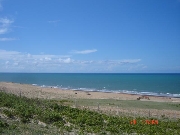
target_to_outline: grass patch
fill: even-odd
[[[114,106],[114,107],[118,106],[124,108],[132,108],[147,109],[151,108],[152,109],[156,109],[161,110],[165,109],[170,110],[179,110],[180,112],[180,104],[176,103],[157,102],[150,101],[146,101],[130,100],[124,100],[108,99],[75,99],[77,100],[77,104],[83,106],[97,106],[99,102],[100,107],[101,106]]]

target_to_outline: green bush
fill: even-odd
[[[5,122],[4,123],[1,119],[0,121],[0,128],[4,128],[5,127],[6,128],[10,126]]]
[[[7,109],[4,109],[3,112],[7,117],[12,118],[14,117],[15,113],[14,112]]]

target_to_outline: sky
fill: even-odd
[[[25,0],[0,0],[0,72],[47,72],[70,73],[180,73],[180,0]]]

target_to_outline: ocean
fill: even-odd
[[[71,89],[71,90],[94,91],[110,92],[134,94],[149,95],[161,96],[176,97],[180,98],[180,74],[178,73],[0,73],[0,81],[7,82],[11,82],[27,84],[36,85],[42,87],[53,87],[58,89],[58,88],[66,90]]]

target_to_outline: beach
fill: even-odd
[[[32,86],[34,85],[16,83],[10,82],[0,82],[0,89],[5,92],[14,94],[20,96],[24,96],[30,98],[37,98],[48,99],[63,100],[65,100],[63,99],[75,101],[73,100],[87,100],[91,101],[95,100],[99,102],[98,100],[106,100],[111,101],[109,100],[118,101],[133,101],[137,103],[138,104],[143,102],[147,102],[160,103],[176,103],[176,104],[180,103],[180,98],[159,97],[155,96],[148,96],[148,98],[143,98],[138,101],[137,98],[142,97],[142,95],[138,95],[119,93],[99,92],[84,91],[74,90],[63,90],[58,88],[48,87]],[[152,113],[164,114],[170,116],[168,117],[173,117],[180,118],[180,111],[178,110],[161,109],[155,108],[157,109],[149,108],[145,108],[144,107],[143,112],[141,108],[136,108],[132,106],[130,107],[126,107],[122,108],[123,112],[128,113],[130,109],[132,113],[147,113],[148,116],[148,114],[149,109]],[[99,108],[103,111],[112,111],[117,112],[117,107],[115,106],[110,106],[111,102],[108,103],[110,104],[103,104],[103,106]],[[92,105],[87,107],[90,109],[96,109],[98,105]],[[79,107],[82,108],[87,106],[81,105],[79,102]]]
[[[21,95],[31,98],[41,98],[60,99],[78,98],[91,99],[108,99],[127,100],[138,100],[136,99],[142,95],[129,94],[119,93],[101,92],[89,91],[71,90],[64,90],[57,88],[50,88],[35,86],[27,84],[23,84],[10,82],[0,82],[0,89],[6,91],[4,92],[12,93],[18,95],[19,95],[21,91]],[[155,96],[147,96],[149,97],[149,101],[162,102],[180,102],[180,98],[159,97]],[[141,101],[146,101],[146,99],[142,99]]]

